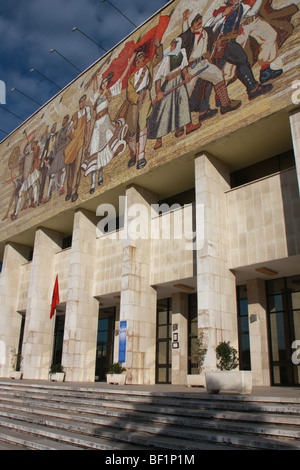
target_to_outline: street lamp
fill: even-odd
[[[67,62],[72,66],[78,71],[81,73],[82,71],[79,69],[65,57],[59,52],[55,49],[50,49],[50,53],[56,52],[56,53],[60,56]]]
[[[61,90],[61,87],[59,86],[51,80],[38,70],[36,68],[32,68],[31,67],[30,72],[36,72],[41,75],[41,76],[47,80],[55,86],[60,90]]]
[[[99,44],[91,38],[85,33],[82,31],[77,27],[73,27],[72,30],[72,32],[75,32],[76,30],[80,32],[81,34],[85,36],[91,41],[104,51],[107,52],[107,50],[105,49]]]
[[[26,97],[35,103],[40,106],[42,106],[41,104],[33,99],[29,96],[23,92],[16,88],[13,88],[12,87],[11,92],[18,91],[18,92]]]
[[[106,1],[117,11],[126,19],[136,28],[137,26],[124,14],[114,5],[108,0],[101,0],[101,2],[105,2]]]

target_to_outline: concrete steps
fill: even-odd
[[[164,393],[134,390],[130,388],[121,389],[117,386],[110,388],[72,386],[72,384],[40,384],[23,381],[9,382],[0,380],[0,444],[21,446],[27,449],[56,450],[78,450],[83,449],[106,450],[125,450],[129,451],[162,449],[178,451],[233,449],[300,450],[300,399],[296,398],[257,397],[233,395],[208,395],[204,393]]]

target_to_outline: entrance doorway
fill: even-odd
[[[112,308],[99,309],[98,329],[97,336],[96,362],[95,375],[95,381],[106,381],[106,374],[108,370],[110,365],[113,361],[114,340],[115,320],[115,307],[110,307]]]
[[[53,353],[52,364],[55,365],[61,365],[62,356],[63,348],[63,341],[64,331],[65,319],[65,315],[64,311],[61,315],[57,310],[56,314],[55,323],[54,335],[53,348]]]
[[[273,280],[266,283],[267,289],[268,311],[269,340],[270,348],[271,372],[272,381],[273,385],[300,385],[300,366],[293,363],[292,356],[294,351],[292,345],[295,340],[300,339],[300,275],[291,277]]]
[[[156,369],[156,383],[166,384],[171,383],[172,361],[172,355],[171,346],[172,342],[171,338],[172,322],[172,299],[170,298],[158,300],[157,311],[157,336]]]

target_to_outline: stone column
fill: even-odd
[[[172,384],[177,384],[186,385],[187,381],[188,365],[188,294],[177,293],[172,295],[172,343],[173,341],[173,333],[177,333],[178,337],[179,349],[172,349]],[[177,328],[173,327],[177,324]]]
[[[52,356],[53,336],[53,324],[54,318],[50,319],[50,310],[56,273],[54,273],[54,254],[61,250],[62,234],[43,228],[39,228],[36,232],[31,270],[27,301],[25,325],[22,354],[24,359],[23,367],[25,379],[47,380]]]
[[[79,210],[75,213],[74,220],[72,243],[70,258],[68,290],[66,306],[62,364],[66,372],[66,381],[80,381],[93,382],[95,379],[95,369],[97,338],[97,332],[99,305],[98,301],[94,297],[94,280],[95,264],[97,257],[97,247],[96,228],[97,220],[95,215],[87,211]]]
[[[203,347],[207,348],[207,353],[204,362],[204,369],[216,369],[216,360],[215,347],[222,341],[230,341],[232,346],[238,350],[237,314],[235,277],[229,269],[229,247],[226,200],[225,191],[229,189],[229,172],[226,166],[217,159],[205,154],[201,154],[195,157],[196,225],[197,234],[196,239],[197,251],[196,255],[197,273],[198,326],[199,332],[203,332]]]
[[[265,286],[265,282],[260,279],[252,279],[247,281],[248,304],[249,324],[250,353],[251,357],[251,369],[253,373],[253,385],[258,386],[270,386],[270,373],[269,352],[268,341],[267,318],[267,306]]]
[[[18,348],[20,333],[21,319],[21,315],[16,312],[18,298],[20,269],[21,265],[27,262],[30,248],[20,245],[8,243],[5,248],[2,269],[0,276],[0,377],[8,377],[9,373],[12,369],[11,365],[12,351],[18,352]]]
[[[127,370],[127,377],[128,383],[137,384],[155,384],[156,326],[156,310],[157,296],[156,291],[150,284],[150,270],[151,236],[150,232],[152,211],[151,204],[158,202],[155,195],[139,187],[131,186],[126,190],[124,240],[122,271],[120,313],[120,321],[127,321],[126,356],[125,366]]]
[[[296,168],[297,175],[298,179],[298,183],[299,193],[300,195],[300,109],[297,109],[290,114],[290,121],[291,131],[293,143],[294,152]]]

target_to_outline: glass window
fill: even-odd
[[[269,309],[271,313],[273,313],[283,311],[283,298],[281,294],[277,294],[273,296],[270,296],[269,299]]]
[[[249,329],[248,307],[247,288],[246,284],[241,286],[237,286],[237,300],[238,322],[239,346],[239,365],[241,370],[251,370],[250,346]]]
[[[293,352],[292,345],[295,340],[300,338],[300,276],[294,276],[275,280],[267,282],[269,333],[269,341],[271,353],[272,370],[272,374],[273,383],[277,385],[299,385],[300,381],[299,368],[292,363],[292,356]]]
[[[283,292],[285,288],[284,281],[284,279],[275,279],[277,280],[268,281],[268,293],[270,294],[274,294]]]
[[[158,301],[157,310],[157,343],[156,366],[156,374],[158,383],[171,383],[171,370],[172,352],[171,348],[172,344],[171,338],[172,306],[172,302],[170,298],[164,299]]]

